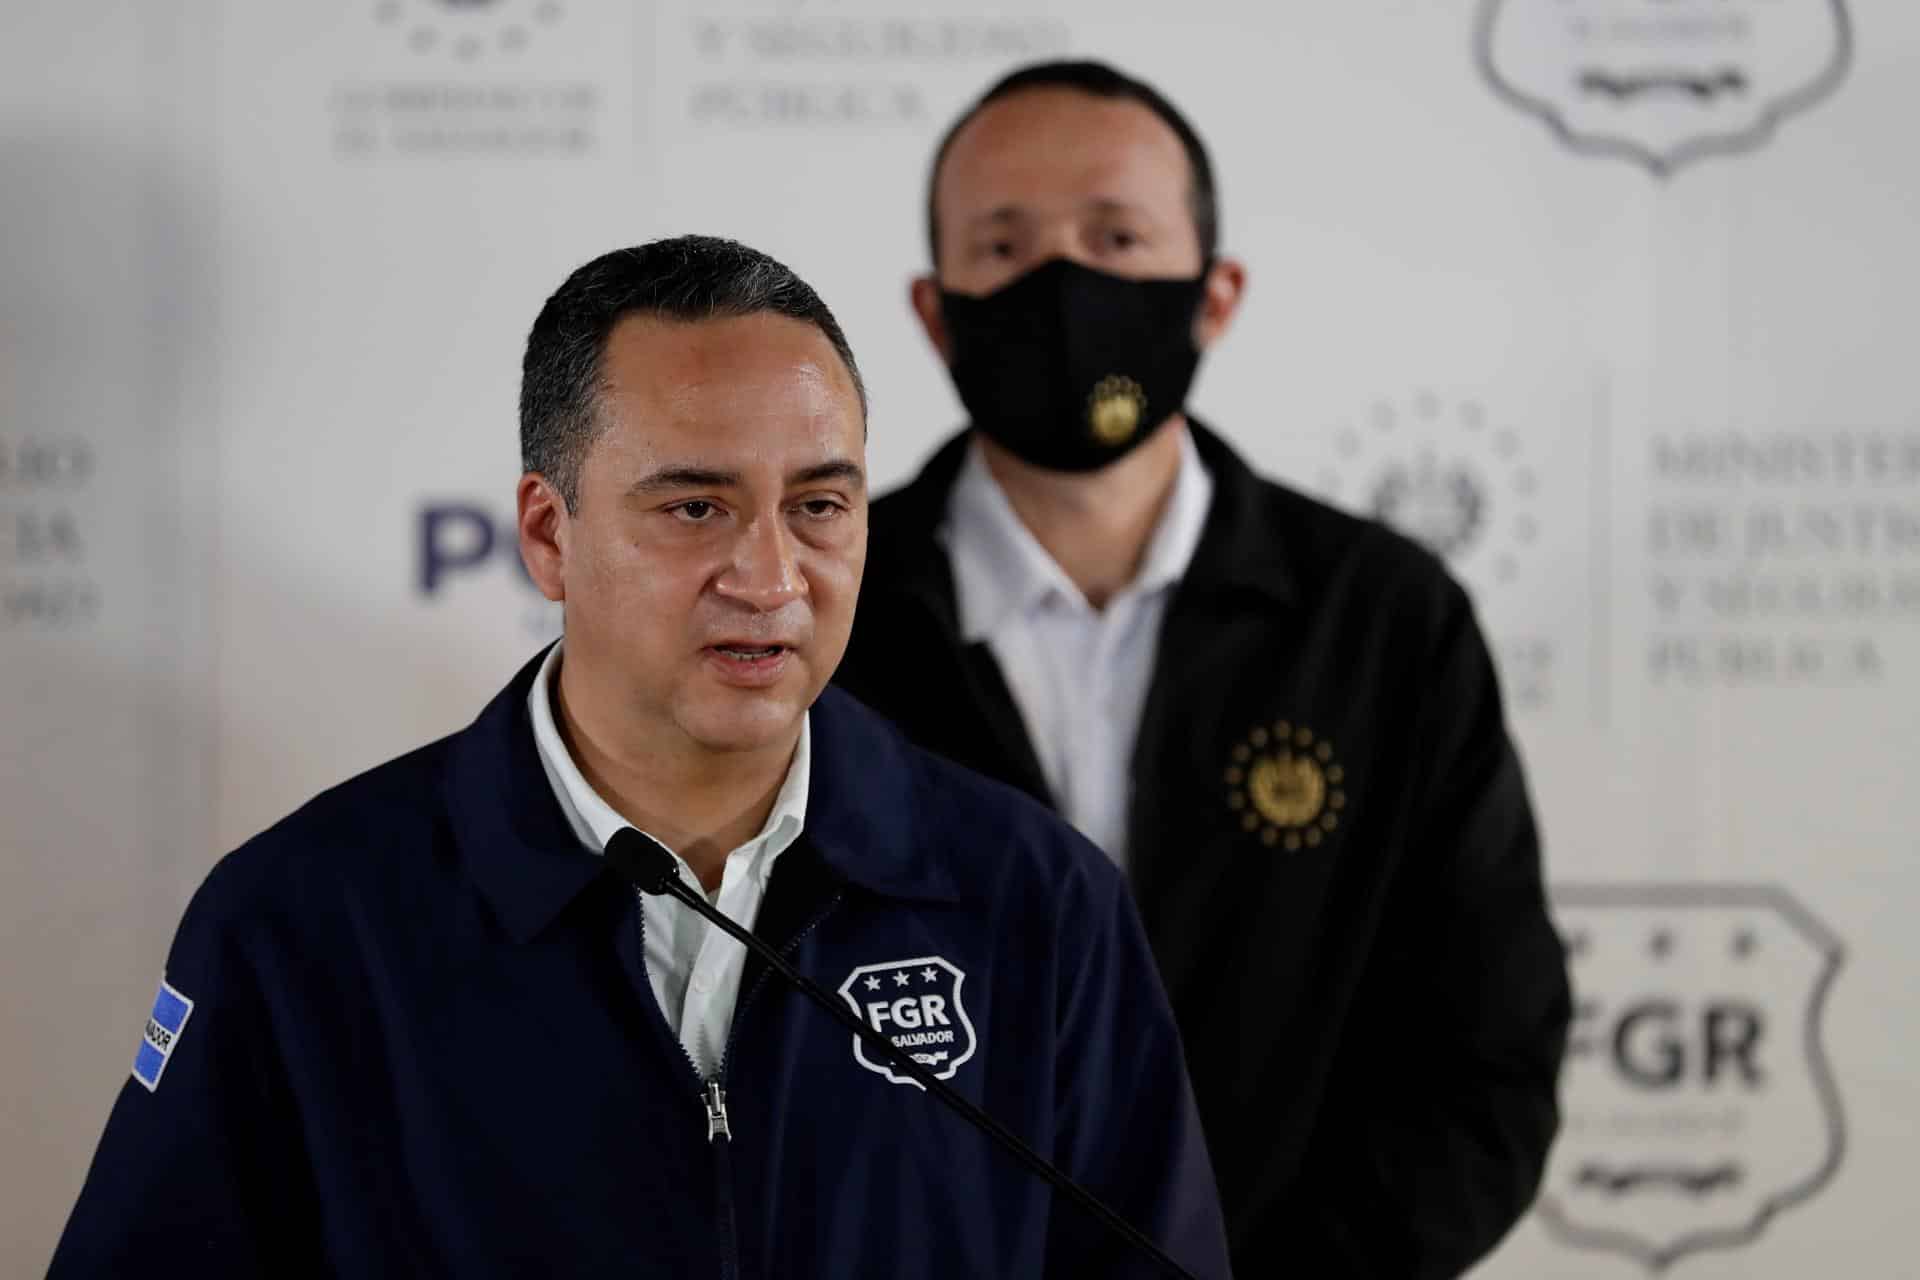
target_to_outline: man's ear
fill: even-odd
[[[1243,299],[1247,285],[1247,272],[1244,264],[1233,258],[1220,258],[1213,263],[1206,278],[1202,303],[1195,322],[1195,340],[1198,349],[1205,350],[1222,337],[1234,318]]]
[[[563,499],[552,483],[540,473],[528,472],[521,477],[516,490],[517,526],[520,555],[530,578],[546,599],[557,602],[565,599],[565,569],[570,518]]]
[[[910,286],[910,303],[932,345],[944,363],[951,364],[951,351],[940,298],[941,291],[937,278],[931,275],[923,275],[913,279]]]

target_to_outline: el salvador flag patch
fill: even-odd
[[[169,985],[163,977],[156,995],[152,1012],[146,1023],[143,1039],[136,1054],[132,1070],[132,1076],[151,1092],[155,1089],[194,1007],[194,1001]]]

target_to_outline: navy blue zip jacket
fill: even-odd
[[[703,1082],[661,1013],[647,979],[636,895],[575,840],[539,764],[525,706],[533,663],[465,730],[331,790],[220,862],[193,899],[176,934],[156,1008],[52,1264],[52,1276],[441,1276],[1000,1277],[1152,1274],[1089,1219],[910,1082],[896,1082],[823,1013],[750,959],[721,1069]],[[814,763],[806,835],[778,861],[755,928],[810,976],[1089,1187],[1201,1277],[1226,1276],[1224,1230],[1174,1025],[1129,895],[1108,861],[1039,804],[919,750],[850,697],[829,689],[813,708]],[[723,1087],[728,1134],[711,1134],[708,1085]]]

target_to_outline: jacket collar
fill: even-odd
[[[1297,600],[1297,572],[1289,561],[1289,538],[1274,513],[1267,482],[1257,476],[1223,439],[1191,415],[1187,422],[1196,449],[1213,482],[1213,493],[1200,541],[1182,579],[1181,596],[1250,591],[1282,605]],[[937,533],[946,516],[949,497],[967,455],[970,434],[964,430],[943,443],[915,479],[887,499],[870,550],[869,578],[897,584],[932,608],[952,631],[957,629],[953,576]]]
[[[926,829],[917,816],[929,810],[919,792],[929,784],[922,758],[894,726],[848,694],[829,686],[813,706],[814,770],[807,832],[828,867],[844,880],[883,896],[934,902],[958,902],[958,894],[941,852],[947,847],[940,833]]]
[[[469,874],[514,942],[524,943],[539,933],[590,884],[603,875],[611,876],[602,859],[583,847],[568,822],[543,771],[535,744],[528,706],[528,693],[541,668],[545,651],[528,662],[470,725],[452,740],[443,790],[452,828]]]
[[[582,847],[564,815],[540,764],[528,709],[528,694],[545,652],[532,659],[451,744],[443,792],[454,834],[469,873],[514,942],[526,942],[542,932],[571,902],[608,871],[602,859]],[[880,895],[928,901],[956,901],[952,880],[915,820],[918,771],[899,733],[849,696],[829,688],[815,704],[812,719],[812,775],[805,837],[836,877]]]
[[[1226,441],[1195,419],[1188,419],[1198,453],[1214,479],[1213,501],[1199,545],[1184,580],[1187,590],[1246,590],[1266,596],[1275,603],[1292,604],[1298,599],[1298,576],[1289,556],[1297,550],[1284,525],[1276,517],[1276,505],[1271,499],[1272,485],[1254,473]]]

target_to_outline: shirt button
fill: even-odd
[[[692,990],[703,995],[711,991],[713,984],[710,974],[703,972],[694,976],[691,983]]]

